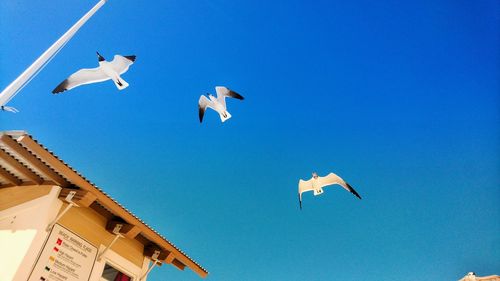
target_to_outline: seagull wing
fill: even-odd
[[[225,99],[226,97],[230,97],[242,100],[244,99],[244,97],[237,93],[225,87],[221,86],[218,86],[216,87],[217,99],[226,109]]]
[[[314,190],[312,183],[312,180],[307,180],[307,181],[300,179],[299,182],[298,187],[299,205],[301,210],[302,208],[302,193],[305,192]]]
[[[213,102],[209,100],[209,99],[202,95],[201,95],[199,99],[198,105],[199,109],[199,117],[200,123],[202,122],[206,108],[209,107],[213,109],[215,108],[212,106]]]
[[[134,55],[127,56],[115,55],[113,61],[110,62],[111,66],[117,73],[122,74],[126,72],[129,68],[129,66],[133,64],[135,62],[136,56]]]
[[[477,277],[476,276],[476,280],[479,281],[500,281],[500,276],[496,275],[489,275],[491,276]]]
[[[318,177],[318,183],[320,187],[336,184],[340,185],[345,189],[360,199],[361,199],[360,195],[346,182],[341,178],[335,174],[331,173],[324,177]]]
[[[69,76],[69,77],[58,85],[52,92],[53,94],[57,94],[76,87],[81,85],[99,82],[111,79],[105,73],[101,71],[100,67],[97,68],[89,69],[82,69]]]

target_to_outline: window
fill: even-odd
[[[132,278],[124,273],[113,267],[107,263],[106,262],[102,275],[101,280],[114,281],[130,281],[133,279]]]
[[[141,267],[127,259],[110,249],[105,252],[105,253],[100,260],[96,259],[89,281],[139,281],[141,277],[147,271],[149,263],[149,259],[143,256],[143,266]],[[103,253],[106,247],[102,243],[99,247],[99,253]]]

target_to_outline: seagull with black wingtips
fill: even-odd
[[[348,191],[361,200],[361,196],[349,184],[336,174],[332,173],[328,174],[327,176],[323,177],[318,176],[316,172],[312,172],[312,178],[306,181],[301,179],[299,181],[298,187],[299,205],[302,210],[302,193],[309,191],[313,191],[313,194],[316,196],[323,194],[323,188],[326,186],[337,184],[341,186]]]
[[[71,75],[57,86],[52,92],[54,95],[74,88],[78,86],[88,84],[111,80],[115,83],[116,87],[120,90],[126,89],[129,85],[120,75],[126,72],[129,68],[136,60],[136,56],[134,55],[127,56],[115,55],[113,60],[109,62],[96,51],[99,63],[99,67],[90,69],[82,69]]]
[[[227,97],[243,100],[245,98],[237,93],[225,87],[221,86],[217,86],[216,89],[217,97],[210,94],[207,94],[209,98],[203,95],[200,96],[198,104],[199,112],[199,116],[200,124],[202,121],[207,107],[212,109],[219,113],[220,118],[223,123],[228,119],[231,118],[231,114],[227,111],[225,99]]]
[[[473,272],[468,272],[468,274],[458,281],[500,281],[500,276],[496,275],[482,276],[484,277],[475,276],[477,275]]]
[[[5,111],[11,112],[14,113],[20,112],[15,108],[10,106],[7,106],[3,105],[5,106],[0,106],[0,110]]]

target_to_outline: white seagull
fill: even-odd
[[[199,119],[201,124],[205,111],[207,107],[211,108],[219,113],[222,122],[226,121],[227,119],[231,118],[231,114],[227,113],[226,107],[225,98],[230,97],[242,100],[245,98],[237,93],[225,87],[221,86],[216,87],[217,98],[210,94],[207,94],[209,99],[203,95],[200,96],[199,101]]]
[[[469,272],[468,274],[458,281],[498,281],[500,280],[500,276],[496,275],[493,275],[481,277],[476,276],[474,272]]]
[[[60,93],[74,88],[78,86],[93,83],[109,80],[113,80],[118,89],[122,90],[129,86],[129,84],[119,76],[124,73],[125,73],[134,62],[136,58],[136,55],[127,56],[115,55],[113,61],[109,62],[104,59],[98,52],[96,52],[98,57],[99,67],[91,69],[82,69],[69,76],[69,77],[58,85],[52,92],[54,94]]]
[[[315,196],[323,194],[323,187],[335,184],[341,185],[345,189],[353,194],[360,199],[361,199],[360,195],[346,182],[341,178],[335,174],[331,173],[324,177],[319,176],[314,171],[312,174],[312,178],[306,181],[301,179],[299,181],[298,188],[298,192],[300,209],[302,209],[302,193],[309,191],[313,191]]]
[[[6,111],[10,112],[15,113],[19,112],[16,108],[8,106],[2,105],[4,106],[0,106],[0,108],[2,111]]]

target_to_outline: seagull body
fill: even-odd
[[[109,62],[107,61],[97,52],[99,63],[99,67],[91,69],[82,69],[69,76],[69,77],[58,85],[52,92],[54,94],[60,93],[74,88],[78,86],[105,81],[111,79],[119,90],[123,90],[130,85],[120,77],[121,74],[125,73],[134,62],[136,58],[136,55],[128,56],[115,55],[113,61]]]
[[[226,107],[225,98],[230,97],[242,100],[244,99],[244,97],[233,91],[225,87],[217,86],[216,89],[217,97],[207,93],[208,99],[205,95],[200,96],[198,105],[199,109],[199,116],[200,124],[202,121],[207,107],[208,107],[214,110],[219,113],[220,118],[223,123],[228,119],[231,118],[231,114],[227,111]]]
[[[500,281],[500,276],[496,275],[493,275],[481,277],[477,277],[474,272],[469,272],[468,274],[458,281]]]
[[[313,194],[316,196],[323,194],[323,187],[331,185],[337,184],[341,186],[348,191],[360,199],[361,199],[360,195],[346,182],[341,178],[335,174],[331,173],[324,177],[319,177],[316,173],[312,173],[312,178],[306,181],[301,179],[299,180],[298,189],[299,201],[300,209],[302,209],[302,193],[309,191],[313,191]]]

